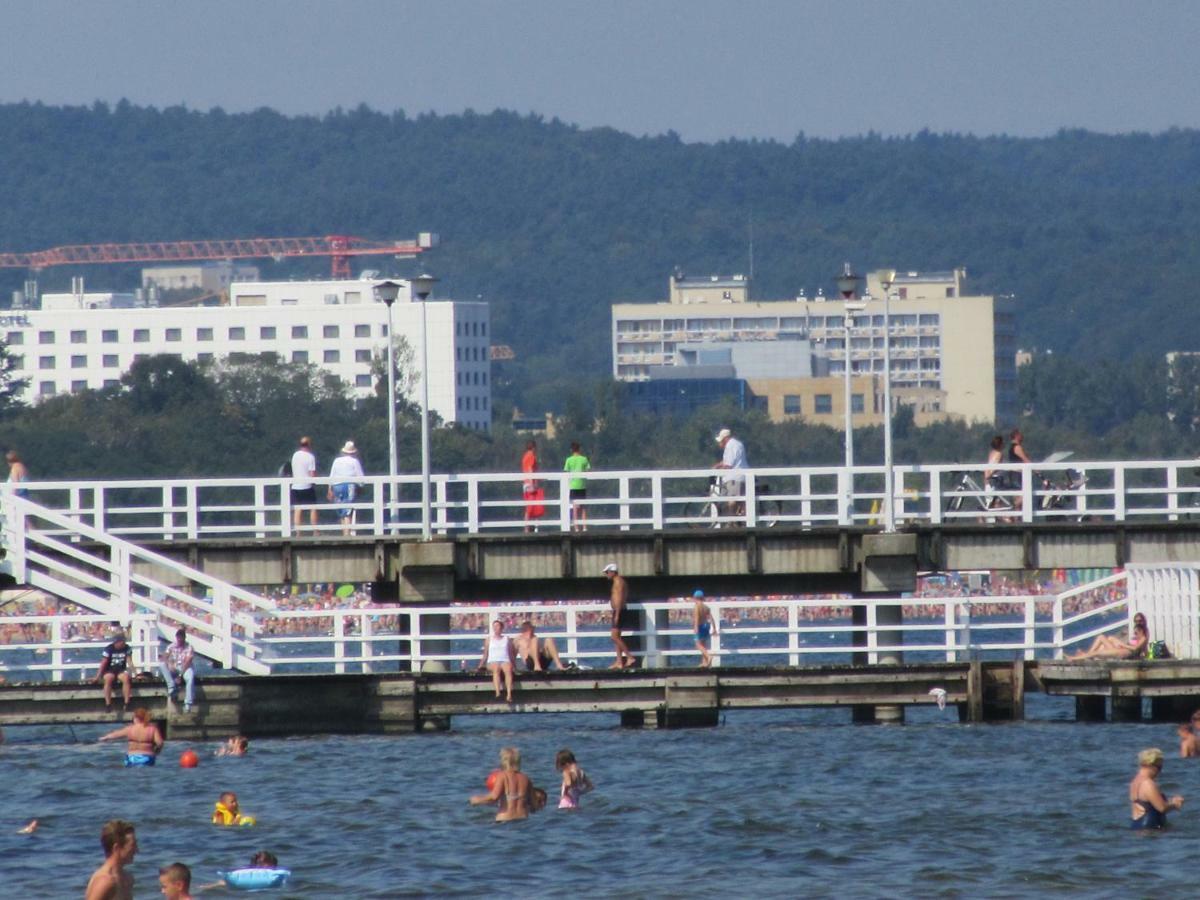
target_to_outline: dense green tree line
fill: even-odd
[[[864,137],[838,140],[683,142],[674,135],[639,137],[508,113],[410,117],[358,108],[316,117],[287,117],[265,109],[245,114],[117,106],[59,108],[23,103],[0,106],[0,249],[21,250],[78,242],[342,233],[389,239],[438,230],[446,242],[427,262],[442,279],[442,295],[491,301],[495,339],[518,351],[497,384],[497,400],[534,412],[562,410],[573,385],[609,372],[608,312],[613,301],[662,299],[671,267],[702,273],[746,270],[749,223],[753,221],[756,297],[779,298],[830,284],[841,263],[921,269],[967,265],[977,290],[1016,295],[1021,345],[1120,364],[1099,371],[1116,374],[1132,356],[1192,349],[1200,329],[1200,304],[1191,303],[1200,245],[1191,238],[1200,223],[1200,134],[1190,131],[1109,136],[1069,130],[1042,140],[921,133],[905,138]],[[321,275],[325,261],[262,263],[267,276]],[[132,267],[84,271],[91,284],[131,286],[138,274]],[[61,288],[76,270],[42,272],[43,285]],[[19,286],[26,272],[0,273],[4,293]]]

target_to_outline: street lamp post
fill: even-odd
[[[388,519],[393,522],[395,518],[396,482],[398,471],[396,422],[396,396],[393,323],[392,308],[397,297],[400,285],[396,282],[388,280],[374,286],[374,292],[377,300],[385,304],[387,312],[387,390],[388,412],[389,480],[389,494]]]
[[[884,425],[885,505],[885,531],[895,532],[893,451],[892,430],[892,398],[891,385],[892,379],[890,345],[890,291],[896,275],[895,270],[881,270],[879,275],[884,298],[884,397],[885,414]]]
[[[856,299],[857,285],[861,277],[853,273],[850,263],[845,262],[842,273],[837,280],[837,286],[844,305],[844,441],[846,475],[845,490],[843,500],[844,514],[847,524],[853,524],[853,470],[854,460],[852,394],[851,335],[854,314],[862,310],[865,306]]]
[[[428,541],[432,535],[431,510],[430,441],[429,424],[429,375],[427,341],[427,325],[426,302],[437,279],[431,275],[424,273],[411,279],[412,292],[421,302],[421,343],[420,358],[421,380],[421,455],[422,477],[422,539]]]

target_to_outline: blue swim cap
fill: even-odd
[[[692,596],[695,598],[703,598],[705,595],[702,590],[698,589],[694,591]]]

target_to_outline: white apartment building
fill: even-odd
[[[115,385],[136,359],[162,353],[197,362],[256,356],[318,365],[347,383],[355,396],[369,396],[375,389],[371,360],[387,352],[387,307],[374,299],[373,281],[340,280],[304,282],[237,282],[230,284],[229,306],[136,307],[132,294],[45,294],[40,308],[0,313],[0,330],[16,363],[14,375],[30,381],[23,400],[36,402],[55,395]],[[428,330],[429,406],[446,422],[486,432],[491,424],[490,327],[488,304],[477,301],[426,300],[424,307]],[[401,289],[392,311],[395,331],[413,350],[413,368],[419,366],[422,304],[412,297],[409,282],[400,281]],[[420,391],[419,375],[413,390]]]

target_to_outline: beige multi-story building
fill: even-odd
[[[182,265],[149,267],[142,270],[142,288],[154,287],[165,290],[197,289],[213,292],[227,290],[234,281],[259,281],[259,270],[256,266],[228,261],[213,261]]]
[[[768,397],[767,406],[773,420],[801,415],[805,420],[843,426],[845,365],[850,361],[855,425],[881,420],[883,404],[863,382],[869,376],[881,391],[884,371],[884,292],[879,271],[866,276],[866,292],[852,300],[849,329],[845,301],[840,297],[798,297],[791,300],[751,301],[748,280],[742,276],[690,279],[672,275],[666,303],[621,303],[612,308],[613,375],[620,381],[642,381],[662,376],[667,366],[686,365],[696,347],[731,347],[736,378],[744,378],[755,396]],[[989,295],[964,294],[965,269],[946,272],[896,272],[890,286],[891,379],[894,403],[912,406],[918,424],[955,417],[970,422],[1008,421],[1015,415],[1014,321],[1008,302]],[[804,371],[781,378],[754,371],[754,357],[780,359],[780,342],[791,342]]]

